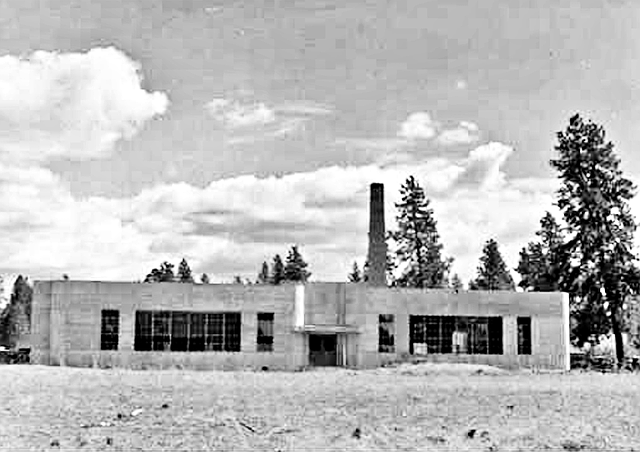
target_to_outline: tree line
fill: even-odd
[[[636,186],[622,174],[620,158],[614,153],[614,145],[608,141],[603,127],[576,114],[570,118],[566,129],[557,133],[556,158],[550,160],[551,167],[556,170],[561,184],[554,204],[562,214],[559,220],[547,211],[541,219],[536,238],[521,249],[518,264],[514,269],[520,276],[519,288],[526,291],[561,291],[569,293],[572,319],[572,338],[582,343],[592,335],[613,331],[618,362],[622,362],[624,355],[622,334],[626,327],[625,314],[627,305],[640,291],[640,272],[633,246],[636,223],[629,204],[635,195]],[[397,228],[387,234],[387,239],[391,246],[387,258],[387,274],[390,285],[402,287],[463,289],[459,275],[450,273],[454,259],[444,255],[436,220],[428,198],[414,176],[410,176],[400,188],[401,200],[395,204]],[[516,290],[513,279],[494,238],[489,238],[484,245],[475,278],[468,282],[469,290]],[[295,244],[289,251],[284,262],[278,253],[273,257],[271,263],[263,262],[255,283],[277,285],[287,281],[304,282],[312,275],[298,248]],[[25,277],[20,276],[15,282],[11,299],[0,314],[0,342],[9,344],[15,335],[19,316],[30,316],[32,289]],[[166,261],[146,275],[144,282],[176,281],[186,283],[194,282],[191,269],[183,257],[175,274],[173,264]],[[361,270],[355,261],[347,280],[354,282],[366,281],[368,269],[366,261]],[[209,283],[209,276],[203,272],[199,282]],[[234,282],[244,283],[238,275]]]
[[[559,220],[548,211],[542,216],[536,238],[521,249],[516,271],[521,277],[518,287],[526,291],[562,291],[569,294],[572,318],[572,338],[581,344],[593,335],[612,332],[615,338],[617,359],[620,365],[624,357],[622,333],[625,328],[627,302],[636,302],[632,298],[640,292],[640,271],[633,248],[634,235],[637,225],[628,204],[635,195],[636,186],[622,174],[620,158],[614,153],[614,145],[608,141],[603,127],[576,114],[572,116],[566,129],[557,133],[556,157],[550,160],[551,167],[557,171],[560,184],[554,204],[562,214]],[[388,233],[387,239],[393,250],[388,259],[389,286],[432,288],[452,287],[459,290],[462,284],[458,275],[449,275],[454,258],[443,256],[437,225],[429,199],[412,175],[400,188],[401,200],[395,204],[397,229]],[[477,269],[477,277],[468,282],[469,290],[515,290],[515,284],[495,239],[491,238],[485,242]],[[362,272],[355,261],[348,280],[354,282],[366,281],[366,261]]]

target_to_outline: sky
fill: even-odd
[[[35,280],[52,278],[138,281],[165,259],[177,265],[184,256],[197,276],[206,271],[213,282],[231,281],[234,275],[255,279],[262,263],[298,244],[315,281],[344,281],[354,260],[362,264],[367,252],[368,188],[371,182],[385,183],[387,229],[394,229],[399,186],[412,174],[424,188],[433,208],[446,255],[455,258],[453,269],[466,281],[475,276],[482,247],[489,238],[496,239],[510,269],[516,267],[519,250],[534,238],[541,216],[553,207],[558,180],[548,161],[553,158],[556,135],[576,112],[603,125],[621,157],[625,175],[637,183],[640,154],[634,151],[640,137],[640,44],[635,29],[640,20],[640,3],[631,1],[413,0],[254,0],[250,2],[198,0],[0,0],[0,272],[10,284],[18,273]]]

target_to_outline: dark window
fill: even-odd
[[[134,351],[240,351],[241,323],[241,313],[200,313],[161,311],[136,311]]]
[[[273,351],[273,343],[274,335],[273,331],[274,323],[274,313],[257,313],[257,319],[258,323],[257,330],[257,351],[262,352],[269,352]]]
[[[532,352],[531,325],[531,317],[517,317],[518,341],[518,355],[530,355]]]
[[[503,354],[503,332],[502,317],[489,317],[488,323],[489,335],[489,344],[488,342],[489,350],[489,354]]]
[[[147,311],[137,311],[136,314],[135,327],[134,350],[139,351],[152,351],[152,346],[153,331],[152,324],[152,313]]]
[[[162,311],[158,312],[153,312],[153,319],[152,323],[153,327],[153,334],[152,339],[154,351],[170,351],[171,333],[171,312],[167,311]]]
[[[226,313],[224,321],[224,351],[233,351],[235,352],[240,351],[241,347],[240,336],[241,338],[241,317],[240,313]]]
[[[385,353],[395,353],[395,328],[394,315],[388,314],[380,314],[379,317],[379,344],[378,351]]]
[[[102,310],[101,315],[101,350],[118,350],[119,326],[119,310]]]
[[[205,314],[199,313],[191,313],[190,318],[189,345],[189,351],[205,351],[205,335],[204,331],[205,323]]]
[[[503,354],[502,335],[502,317],[430,316],[410,316],[410,354],[438,354],[453,353],[476,354]]]
[[[205,341],[207,351],[223,351],[224,339],[224,314],[206,314]]]
[[[173,312],[172,315],[171,346],[170,347],[171,351],[188,351],[189,333],[189,313],[183,312]]]

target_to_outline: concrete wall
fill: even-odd
[[[300,351],[304,347],[302,335],[289,334],[293,327],[294,286],[197,285],[174,283],[143,284],[65,281],[37,283],[34,299],[34,324],[36,328],[33,361],[42,364],[79,366],[117,366],[137,368],[179,366],[200,369],[260,368],[265,365],[272,369],[293,369],[306,364]],[[196,312],[242,312],[241,352],[134,352],[135,310],[184,310]],[[100,351],[101,309],[117,309],[120,314],[119,351]],[[274,312],[274,352],[256,352],[257,312]]]
[[[561,293],[467,292],[454,293],[444,290],[395,289],[372,287],[365,284],[327,283],[310,283],[297,289],[294,285],[271,286],[215,285],[198,285],[173,283],[136,284],[130,283],[56,281],[36,283],[32,313],[32,350],[34,362],[43,364],[85,366],[162,367],[180,366],[201,369],[260,368],[267,365],[270,369],[296,369],[308,364],[308,335],[294,331],[296,320],[296,290],[304,296],[304,325],[356,325],[359,332],[346,334],[338,339],[346,342],[346,364],[351,367],[373,367],[402,358],[409,353],[409,315],[503,316],[503,355],[432,354],[427,359],[437,361],[493,364],[508,367],[524,366],[566,368],[568,361],[568,308]],[[138,352],[133,349],[136,310],[184,310],[196,312],[242,312],[241,352]],[[100,351],[101,309],[117,309],[120,313],[119,351],[115,352]],[[274,352],[256,352],[257,312],[274,312]],[[395,318],[395,353],[378,353],[378,314],[393,314]],[[517,316],[532,317],[532,356],[517,356]]]
[[[457,293],[446,290],[432,290],[375,288],[362,284],[346,284],[346,323],[353,323],[363,326],[358,342],[357,359],[359,367],[375,367],[409,353],[409,315],[496,316],[503,316],[503,355],[432,354],[425,358],[438,362],[464,362],[501,365],[507,367],[528,366],[546,368],[566,368],[568,364],[568,322],[563,321],[563,293],[531,293],[464,291]],[[378,314],[395,314],[396,350],[394,354],[378,353]],[[532,317],[532,355],[517,355],[517,327],[516,320],[518,316]]]

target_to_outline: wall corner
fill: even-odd
[[[571,368],[571,354],[570,331],[570,298],[568,293],[562,293],[562,322],[564,357],[564,370],[568,372]]]

